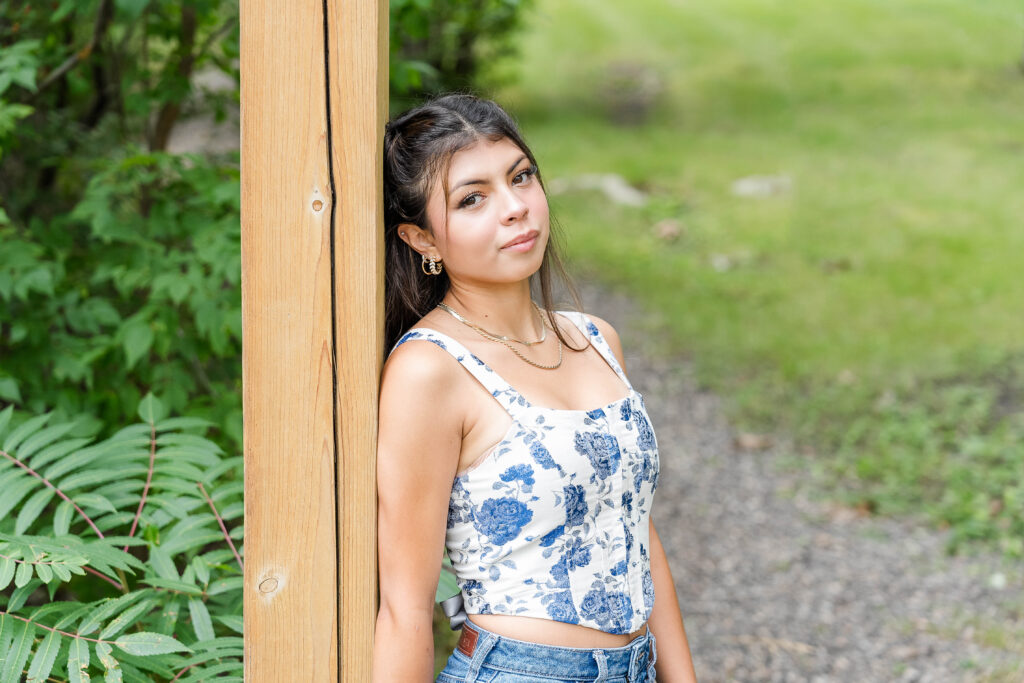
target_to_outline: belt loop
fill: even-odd
[[[478,631],[480,637],[476,643],[465,679],[466,683],[474,683],[477,679],[480,670],[485,661],[487,656],[498,640],[498,636],[486,631]]]
[[[643,647],[638,643],[631,647],[629,666],[627,676],[627,680],[631,683],[640,680],[640,665],[643,655]]]
[[[604,651],[600,650],[594,650],[592,652],[598,667],[598,677],[593,683],[601,683],[608,680],[608,674],[607,657]]]
[[[649,654],[648,675],[651,683],[655,683],[655,674],[656,676],[655,664],[657,660],[657,652],[656,639],[653,633],[648,632],[650,650]]]

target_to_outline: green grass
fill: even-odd
[[[1024,9],[1011,0],[969,2],[840,0],[834,2],[746,0],[553,0],[537,4],[522,43],[518,82],[497,94],[519,117],[548,179],[595,172],[617,172],[653,196],[645,209],[612,206],[597,193],[575,192],[551,198],[567,234],[570,257],[581,268],[625,288],[667,320],[675,348],[694,357],[701,379],[728,398],[733,417],[747,428],[795,433],[838,497],[883,512],[928,514],[937,524],[954,526],[954,539],[987,539],[1018,555],[1024,535],[1024,422],[1021,384],[1024,331],[1024,78],[1018,66],[1024,41]],[[655,73],[664,87],[643,126],[617,126],[609,119],[615,70],[625,62]],[[789,175],[791,191],[758,199],[733,196],[730,184],[741,176]],[[651,226],[666,217],[680,221],[684,232],[674,243],[658,239]]]

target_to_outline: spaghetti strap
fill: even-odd
[[[588,337],[595,348],[626,386],[629,390],[633,390],[631,383],[619,364],[614,352],[597,327],[585,314],[575,311],[558,311],[557,313],[569,319]]]
[[[430,341],[450,354],[492,395],[505,410],[514,416],[518,408],[531,405],[508,382],[459,342],[447,335],[429,328],[415,327],[406,332],[393,347],[392,352],[405,342],[416,340]]]

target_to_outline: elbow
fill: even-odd
[[[377,630],[397,634],[401,634],[405,637],[415,638],[425,633],[432,638],[433,605],[426,606],[411,604],[405,601],[388,600],[382,597],[377,616]]]

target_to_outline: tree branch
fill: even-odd
[[[62,491],[47,479],[25,464],[19,459],[3,450],[0,450],[0,455],[5,457],[24,470],[41,481],[47,486],[55,491],[57,495],[67,502],[71,503],[74,508],[86,521],[100,538],[104,538],[103,534],[91,519],[81,508]]]
[[[92,36],[85,46],[75,52],[70,56],[59,66],[51,72],[40,84],[30,98],[30,100],[36,99],[45,89],[65,76],[69,71],[89,57],[104,36],[110,24],[113,13],[112,0],[101,0],[97,13]]]
[[[156,445],[157,441],[155,424],[151,422],[150,451],[148,468],[146,481],[144,487],[137,510],[133,519],[129,534],[129,538],[133,537],[143,510],[151,484],[153,474],[155,467]],[[126,544],[123,549],[124,553],[128,551],[128,545]]]
[[[215,31],[209,35],[195,55],[195,60],[198,61],[201,57],[205,55],[215,41],[230,31],[238,21],[237,17],[232,17],[227,20]]]
[[[221,529],[223,534],[233,553],[240,567],[244,571],[244,565],[227,530],[223,520],[217,510],[211,498],[210,498],[201,482],[196,483],[210,507]]]
[[[198,23],[195,8],[190,6],[184,6],[182,10],[182,17],[177,56],[176,75],[186,81],[190,78],[196,56],[192,51],[194,46]],[[165,149],[174,125],[180,113],[181,107],[181,101],[167,101],[160,110],[149,143],[149,151],[161,151]],[[143,216],[148,214],[148,206],[144,205],[142,209]]]

